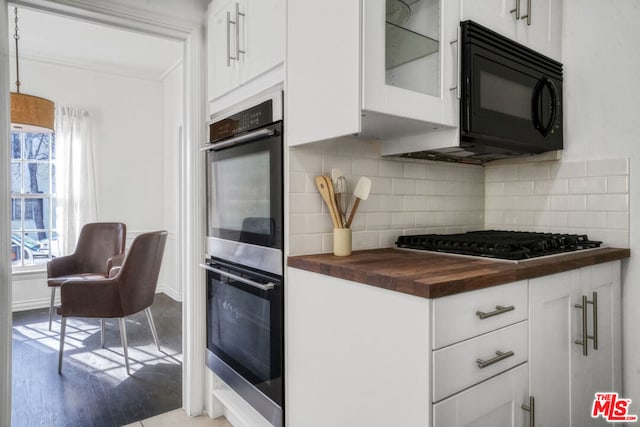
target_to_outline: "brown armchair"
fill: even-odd
[[[126,334],[125,317],[144,310],[147,316],[156,346],[160,349],[152,316],[149,308],[153,302],[167,235],[165,230],[138,235],[133,241],[120,270],[113,277],[88,279],[84,278],[69,279],[61,285],[61,304],[58,308],[58,312],[62,317],[61,327],[58,372],[62,373],[62,362],[67,317],[112,318],[119,318],[121,336],[127,372],[130,376]],[[102,323],[102,337],[104,346],[104,323]]]
[[[111,267],[121,264],[125,249],[126,239],[126,225],[122,223],[91,223],[83,225],[75,250],[73,254],[52,259],[47,265],[47,284],[51,289],[51,296],[49,312],[49,330],[51,330],[56,289],[60,287],[63,282],[73,277],[87,279],[104,278],[108,277]]]

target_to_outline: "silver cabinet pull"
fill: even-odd
[[[491,312],[487,312],[477,311],[476,314],[481,320],[509,312],[515,310],[515,308],[513,305],[505,307],[505,306],[496,305],[495,310]]]
[[[226,40],[227,62],[227,67],[230,67],[232,58],[231,56],[230,39],[231,34],[230,30],[231,22],[232,24],[230,17],[230,12],[226,12],[226,31],[227,35]]]
[[[454,83],[450,88],[450,90],[456,90],[456,95],[457,99],[461,99],[461,87],[460,89],[461,81],[461,52],[461,29],[459,26],[457,29],[457,39],[450,41],[450,46],[456,45],[456,51],[455,56],[456,64],[453,77]]]
[[[531,427],[535,427],[535,399],[532,395],[529,398],[529,405],[522,404],[520,409],[522,409],[529,412],[529,426]]]
[[[598,334],[597,305],[597,292],[593,292],[591,301],[588,300],[587,296],[582,296],[582,304],[575,304],[575,308],[582,310],[582,334],[581,332],[582,339],[573,341],[577,344],[583,346],[583,355],[588,357],[588,341],[590,338],[593,342],[593,349],[598,351]],[[587,326],[588,328],[588,314],[587,312],[588,304],[592,304],[593,308],[593,329],[594,327],[593,335],[588,335]]]
[[[495,351],[496,356],[488,360],[477,359],[476,362],[479,368],[481,368],[481,369],[496,363],[510,357],[514,355],[513,351],[503,352],[499,351]]]
[[[222,270],[215,268],[209,266],[204,264],[200,264],[200,267],[207,270],[221,275],[226,277],[240,282],[259,289],[264,291],[268,291],[274,288],[275,284],[270,282],[266,284],[262,284]]]
[[[516,0],[516,6],[514,9],[510,10],[510,13],[515,13],[515,18],[516,20],[520,19],[520,0]]]
[[[521,19],[525,19],[526,17],[526,22],[529,27],[531,24],[531,6],[532,0],[527,0],[527,11],[526,15],[522,15],[521,18]]]
[[[239,3],[235,3],[235,20],[236,28],[235,26],[236,34],[236,60],[240,60],[239,54],[246,54],[245,50],[241,50],[240,47],[240,16],[245,17],[245,14],[240,12],[239,5]]]
[[[598,310],[597,296],[597,292],[594,291],[592,294],[592,299],[591,303],[593,306],[593,349],[598,351],[598,318],[597,314]]]

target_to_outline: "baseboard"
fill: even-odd
[[[159,284],[156,290],[156,293],[163,293],[171,298],[175,301],[180,302],[182,302],[182,295],[175,289],[171,287],[164,284],[161,285]]]

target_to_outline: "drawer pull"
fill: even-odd
[[[477,359],[476,362],[479,368],[484,368],[491,365],[508,358],[514,355],[514,351],[503,352],[499,351],[495,351],[496,356],[488,360]]]
[[[513,305],[505,307],[503,306],[497,305],[495,310],[491,312],[486,313],[488,312],[477,311],[476,314],[481,320],[498,315],[511,311],[512,311],[516,308]]]

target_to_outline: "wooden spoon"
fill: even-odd
[[[355,188],[353,193],[356,198],[352,209],[346,224],[346,228],[350,228],[351,225],[359,205],[360,200],[367,200],[369,196],[371,187],[371,180],[366,177],[361,177],[358,182]]]
[[[323,199],[330,213],[334,227],[335,228],[342,228],[341,222],[338,218],[336,211],[335,204],[335,199],[333,193],[333,186],[331,182],[330,178],[322,176],[316,176],[315,180],[317,188]]]

